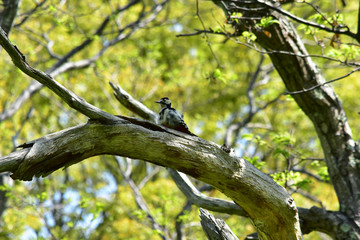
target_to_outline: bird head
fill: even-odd
[[[164,97],[159,100],[161,101],[154,101],[157,103],[161,104],[161,106],[162,108],[167,107],[171,107],[171,102],[168,97]]]

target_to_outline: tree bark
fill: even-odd
[[[89,157],[104,154],[110,154],[139,159],[151,162],[155,164],[176,169],[207,183],[217,188],[237,203],[248,215],[256,228],[261,239],[302,239],[297,211],[294,202],[284,188],[278,185],[268,176],[243,159],[236,158],[224,151],[217,145],[208,141],[159,126],[150,122],[124,117],[117,118],[95,107],[65,88],[57,82],[51,76],[31,67],[17,47],[13,46],[1,29],[0,34],[0,43],[12,58],[15,65],[26,74],[48,87],[72,107],[87,116],[91,119],[89,123],[51,134],[22,145],[23,149],[0,158],[0,172],[9,171],[13,172],[12,177],[16,179],[31,180],[34,176],[45,176],[60,168],[67,167]]]
[[[216,240],[220,239],[225,240],[238,240],[238,239],[225,222],[221,219],[217,219],[207,211],[201,208],[200,207],[200,212],[201,224],[203,229],[207,236],[209,240]]]
[[[110,154],[145,160],[155,164],[179,170],[193,177],[212,185],[217,188],[240,205],[252,220],[262,239],[301,239],[297,211],[293,200],[283,188],[275,183],[271,178],[257,169],[248,162],[231,156],[215,144],[199,138],[186,135],[176,131],[167,129],[144,120],[125,118],[128,123],[116,123],[108,125],[97,122],[92,122],[49,135],[23,145],[23,149],[0,158],[0,172],[9,171],[13,172],[12,177],[16,179],[31,180],[34,175],[38,177],[47,175],[60,168],[69,166],[89,157],[104,154]]]
[[[19,4],[20,0],[3,0],[3,4],[4,8],[0,15],[0,25],[8,35],[9,35],[13,25],[14,20],[16,16],[19,6]]]
[[[350,129],[345,113],[337,96],[330,85],[322,85],[325,81],[320,71],[309,55],[295,28],[287,18],[280,14],[282,12],[280,4],[276,2],[260,0],[256,1],[213,1],[222,8],[229,17],[232,12],[242,12],[242,17],[231,23],[239,34],[243,31],[249,31],[256,35],[258,43],[266,50],[289,92],[293,92],[321,85],[314,90],[292,95],[298,105],[312,122],[321,143],[331,180],[337,195],[340,205],[340,212],[345,215],[343,217],[350,220],[351,224],[343,228],[344,231],[334,231],[331,235],[338,239],[345,239],[360,238],[360,187],[359,154]],[[279,21],[265,28],[257,26],[261,18],[271,17]]]

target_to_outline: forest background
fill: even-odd
[[[110,82],[118,85],[134,98],[156,113],[160,108],[154,101],[166,96],[171,99],[175,108],[182,113],[190,129],[201,138],[217,143],[230,145],[238,157],[244,158],[285,188],[294,199],[297,207],[310,208],[314,206],[331,211],[338,211],[340,206],[329,176],[322,148],[312,123],[296,103],[286,88],[265,50],[257,44],[256,34],[250,31],[236,32],[231,22],[243,16],[234,14],[232,18],[227,17],[223,10],[210,1],[76,1],[24,0],[17,4],[11,29],[5,20],[11,19],[8,1],[3,1],[2,27],[8,34],[10,40],[22,51],[30,65],[49,74],[65,87],[95,106],[111,114],[138,117],[135,113],[122,106],[114,95]],[[43,178],[35,178],[28,182],[13,180],[8,172],[2,174],[1,217],[1,239],[160,239],[165,236],[171,239],[204,239],[205,235],[201,228],[198,207],[187,200],[164,168],[144,161],[106,155],[87,159]],[[25,75],[15,67],[4,48],[1,53],[0,64],[2,73],[0,77],[0,156],[9,155],[19,145],[45,135],[87,122],[88,118],[68,106],[50,90]],[[294,21],[298,33],[326,80],[338,80],[330,83],[338,95],[355,139],[359,138],[358,127],[359,83],[357,69],[346,62],[357,62],[359,51],[357,43],[354,39]],[[288,1],[282,7],[287,11],[317,24],[345,24],[351,29],[357,29],[358,4],[353,1],[316,1],[312,3]],[[216,217],[224,219],[237,237],[242,238],[256,231],[248,217],[212,212]],[[200,181],[192,179],[194,185],[208,196],[231,200],[216,189]],[[275,19],[263,17],[258,26],[264,34],[268,25],[279,24]],[[306,239],[329,239],[328,234],[313,231],[303,237]],[[139,199],[147,207],[142,209]]]

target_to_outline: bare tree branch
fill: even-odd
[[[172,169],[168,169],[168,171],[180,190],[182,191],[191,203],[197,206],[213,211],[231,214],[234,214],[242,216],[247,216],[246,212],[240,207],[234,203],[226,200],[215,198],[209,197],[203,194],[195,188],[186,175],[176,171]]]
[[[151,215],[150,210],[147,205],[146,202],[141,193],[140,190],[136,184],[131,178],[131,168],[129,172],[128,169],[124,170],[119,163],[120,159],[119,160],[120,157],[115,156],[115,158],[118,164],[118,166],[123,177],[132,190],[136,203],[140,210],[142,210],[150,221],[154,230],[156,230],[161,238],[165,240],[171,239],[164,234],[169,231],[167,230],[158,224],[153,216]]]
[[[141,117],[145,119],[153,122],[157,122],[157,114],[152,111],[149,109],[143,104],[136,100],[129,94],[118,85],[115,84],[111,82],[109,82],[110,86],[113,88],[115,97],[116,97],[121,104],[134,113]]]
[[[27,100],[35,93],[43,87],[44,86],[40,83],[36,81],[32,81],[30,84],[19,96],[10,106],[5,109],[4,109],[2,113],[0,113],[0,122],[1,122],[9,118],[14,115]]]
[[[138,185],[138,188],[141,189],[144,187],[147,182],[148,182],[155,176],[160,172],[161,167],[157,166],[155,166],[155,167],[149,174],[144,177]]]
[[[30,66],[26,61],[25,57],[16,46],[11,44],[4,31],[0,28],[0,43],[3,48],[7,51],[13,62],[20,70],[29,76],[33,78],[50,89],[60,97],[71,107],[77,110],[87,116],[91,119],[95,119],[113,122],[120,121],[116,117],[99,109],[92,105],[88,103],[83,99],[79,97],[67,89],[57,82],[53,77]]]
[[[35,3],[35,7],[27,12],[22,15],[24,15],[22,19],[21,19],[19,23],[15,24],[14,27],[17,28],[19,27],[26,22],[31,15],[36,12],[36,10],[47,2],[47,0],[44,0],[40,2],[39,3],[34,1]]]
[[[168,0],[163,1],[154,5],[150,10],[142,13],[137,20],[119,29],[116,37],[111,40],[105,41],[102,48],[95,54],[91,58],[80,60],[76,62],[70,62],[69,59],[92,43],[96,36],[100,36],[103,32],[105,28],[113,17],[114,16],[126,10],[140,2],[139,0],[132,0],[127,5],[118,8],[105,18],[93,35],[84,40],[80,45],[75,47],[62,57],[50,68],[45,72],[53,77],[64,72],[74,69],[84,68],[89,66],[99,59],[106,51],[110,47],[130,37],[133,33],[147,25],[155,19],[155,18],[163,9]],[[43,87],[40,83],[33,81],[29,85],[11,105],[0,114],[0,122],[9,118],[19,110],[20,108],[29,98]]]
[[[176,236],[176,240],[186,240],[185,235],[184,237],[183,224],[183,219],[181,217],[186,214],[186,212],[191,210],[192,204],[190,201],[187,201],[181,212],[176,216],[175,222]]]
[[[262,107],[256,107],[255,102],[253,90],[255,85],[255,83],[261,71],[261,67],[264,60],[264,56],[262,54],[258,65],[256,70],[252,76],[252,77],[247,90],[247,95],[249,103],[249,111],[246,117],[241,120],[243,121],[239,122],[233,122],[228,126],[224,139],[224,144],[230,146],[234,146],[237,140],[240,129],[244,127],[249,123],[250,123],[254,116],[261,111],[265,109],[270,105],[274,103],[280,98],[282,94],[279,95],[279,96],[263,105]],[[272,70],[272,69],[265,75],[268,76]]]
[[[343,60],[327,56],[323,54],[322,55],[314,54],[304,54],[300,52],[292,52],[283,50],[261,49],[255,44],[254,43],[250,43],[242,42],[237,38],[233,38],[237,36],[234,32],[233,34],[225,32],[221,32],[215,31],[211,29],[207,30],[198,30],[194,29],[197,31],[193,33],[181,34],[175,35],[178,37],[185,37],[199,35],[204,33],[205,31],[208,35],[209,34],[221,35],[226,37],[230,40],[236,43],[247,47],[259,53],[271,55],[272,54],[281,54],[294,56],[302,58],[309,58],[307,57],[315,58],[319,58],[339,63],[340,64],[347,66],[355,67],[359,67],[360,63],[356,61]],[[349,45],[355,45],[352,43],[345,43]],[[359,46],[358,43],[357,46]]]
[[[323,86],[334,82],[345,78],[356,72],[360,71],[360,67],[358,68],[356,68],[344,75],[331,80],[327,81],[323,83],[312,86],[312,87],[297,91],[287,92],[283,93],[286,95],[292,95],[304,93],[311,91]]]
[[[293,234],[300,234],[297,219],[297,211],[293,200],[283,188],[279,186],[269,177],[244,160],[232,157],[226,153],[216,144],[169,129],[166,129],[143,120],[143,125],[139,125],[137,120],[132,123],[120,123],[109,125],[95,123],[82,125],[49,135],[31,142],[23,149],[0,158],[0,172],[7,171],[13,172],[12,178],[31,180],[33,176],[46,176],[57,169],[71,165],[89,157],[104,154],[118,155],[148,161],[159,165],[176,169],[216,187],[242,207],[257,224],[255,224],[259,232],[267,232],[267,228],[280,224],[277,219],[281,221],[283,231],[271,233],[275,238],[286,235],[291,239],[298,239]]]
[[[302,189],[295,189],[290,186],[288,186],[289,190],[291,191],[290,193],[291,195],[295,193],[297,193],[310,200],[320,205],[322,209],[323,207],[324,209],[324,207],[321,201],[314,196],[306,192],[301,190]]]
[[[217,219],[207,211],[200,208],[200,212],[201,224],[203,229],[207,236],[209,240],[216,240],[220,239],[227,240],[238,240],[238,239],[225,222],[221,219]]]
[[[209,39],[209,37],[206,32],[205,30],[204,32],[203,32],[206,39],[206,41],[211,52],[216,62],[218,67],[222,67],[222,66],[213,49],[211,43]],[[196,14],[204,30],[206,29],[204,22],[201,17],[200,13],[199,4],[198,0],[196,0]]]

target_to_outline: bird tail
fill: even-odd
[[[198,136],[196,135],[191,132],[190,131],[186,125],[182,126],[178,126],[175,130],[188,134],[192,136]]]

